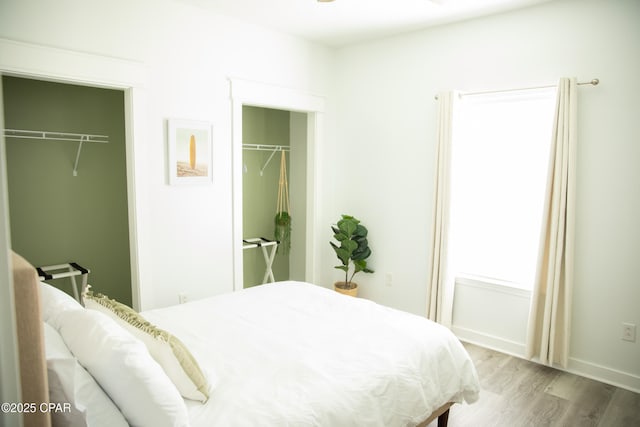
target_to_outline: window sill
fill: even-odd
[[[530,298],[531,294],[531,289],[525,287],[517,283],[500,280],[486,277],[463,274],[455,277],[455,284],[458,286],[463,286],[477,288],[514,295],[527,298]]]

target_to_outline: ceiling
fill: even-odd
[[[371,39],[422,29],[428,27],[521,8],[554,0],[336,0],[332,2],[318,2],[314,0],[177,0],[182,2],[194,4],[223,15],[299,36],[320,43],[336,47]]]

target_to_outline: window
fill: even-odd
[[[451,212],[452,263],[457,275],[470,276],[495,282],[507,282],[510,286],[531,288],[534,279],[547,177],[556,88],[540,90],[463,96],[454,111],[453,130]]]

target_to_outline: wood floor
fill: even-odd
[[[470,344],[464,344],[476,366],[481,384],[480,400],[471,405],[464,404],[454,405],[450,412],[448,426],[453,427],[519,427],[523,426],[640,427],[640,394],[588,379]],[[428,427],[436,426],[435,422]]]

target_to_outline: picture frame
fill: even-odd
[[[179,119],[167,119],[168,159],[169,185],[195,185],[212,183],[212,126],[211,122]]]

